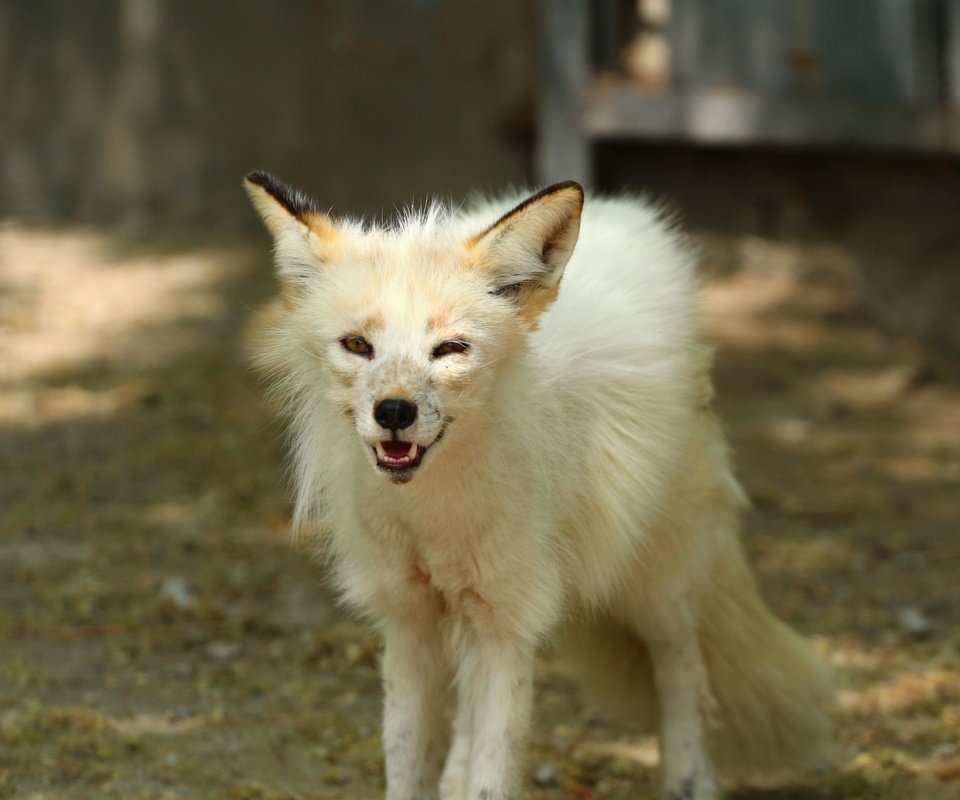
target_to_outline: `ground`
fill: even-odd
[[[263,800],[379,797],[382,791],[376,642],[359,625],[339,615],[306,543],[291,540],[282,470],[282,435],[246,358],[250,322],[271,290],[267,242],[168,234],[162,239],[83,229],[38,229],[9,224],[0,229],[0,645],[0,797]],[[709,336],[717,345],[718,401],[753,508],[745,520],[745,541],[766,597],[779,614],[813,638],[838,671],[837,754],[828,773],[795,779],[787,789],[739,789],[739,799],[960,798],[960,382],[955,361],[871,323],[859,310],[859,280],[842,253],[824,245],[718,238],[708,241],[704,304]],[[525,789],[528,797],[579,800],[654,797],[656,748],[624,723],[598,717],[548,654],[539,663],[537,718]]]

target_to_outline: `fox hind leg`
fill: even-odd
[[[712,765],[706,751],[704,709],[710,705],[706,673],[695,634],[692,631],[681,639],[658,642],[651,647],[655,681],[660,700],[661,715],[660,726],[662,784],[664,800],[713,800],[717,795]]]
[[[645,644],[652,664],[655,689],[658,697],[661,762],[661,795],[664,800],[714,800],[718,795],[713,766],[706,746],[706,728],[709,724],[712,702],[706,669],[698,640],[695,613],[679,602],[671,606],[669,614],[651,614],[649,607],[634,617],[632,627]]]

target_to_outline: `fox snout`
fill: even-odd
[[[402,398],[388,398],[379,401],[374,408],[374,418],[381,427],[393,431],[403,430],[411,426],[417,418],[418,409],[414,403]]]
[[[400,435],[400,432],[410,428],[418,418],[418,405],[405,398],[389,397],[377,401],[373,408],[373,418],[381,430],[390,430],[389,438],[384,438],[379,432],[374,434],[382,438],[371,445],[376,466],[396,483],[405,483],[409,481],[421,463],[423,456],[433,442],[426,444],[420,444],[415,441],[417,433]]]

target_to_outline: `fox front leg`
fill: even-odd
[[[448,685],[448,670],[437,625],[406,622],[389,624],[384,632],[385,648],[383,661],[384,699],[383,740],[386,766],[387,800],[436,800],[445,733],[444,702]]]
[[[532,711],[534,653],[531,645],[479,639],[471,642],[462,652],[458,677],[460,712],[469,723],[469,754],[466,775],[464,800],[508,800],[516,796],[519,787],[523,755],[530,727]]]
[[[471,731],[470,707],[466,702],[458,702],[456,716],[453,725],[453,734],[452,741],[443,770],[440,782],[440,800],[464,800],[466,789],[467,770],[469,766]]]

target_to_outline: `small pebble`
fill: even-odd
[[[925,614],[918,608],[914,606],[905,606],[898,610],[897,619],[900,628],[905,632],[916,639],[924,639],[928,637],[932,634],[933,628],[931,623]]]
[[[181,611],[191,610],[195,606],[196,602],[190,591],[186,578],[179,576],[167,577],[163,582],[160,589],[160,594],[162,599],[170,601],[174,607]]]
[[[534,775],[534,783],[539,786],[544,787],[553,785],[556,779],[557,771],[556,767],[550,764],[544,764],[537,769]]]

